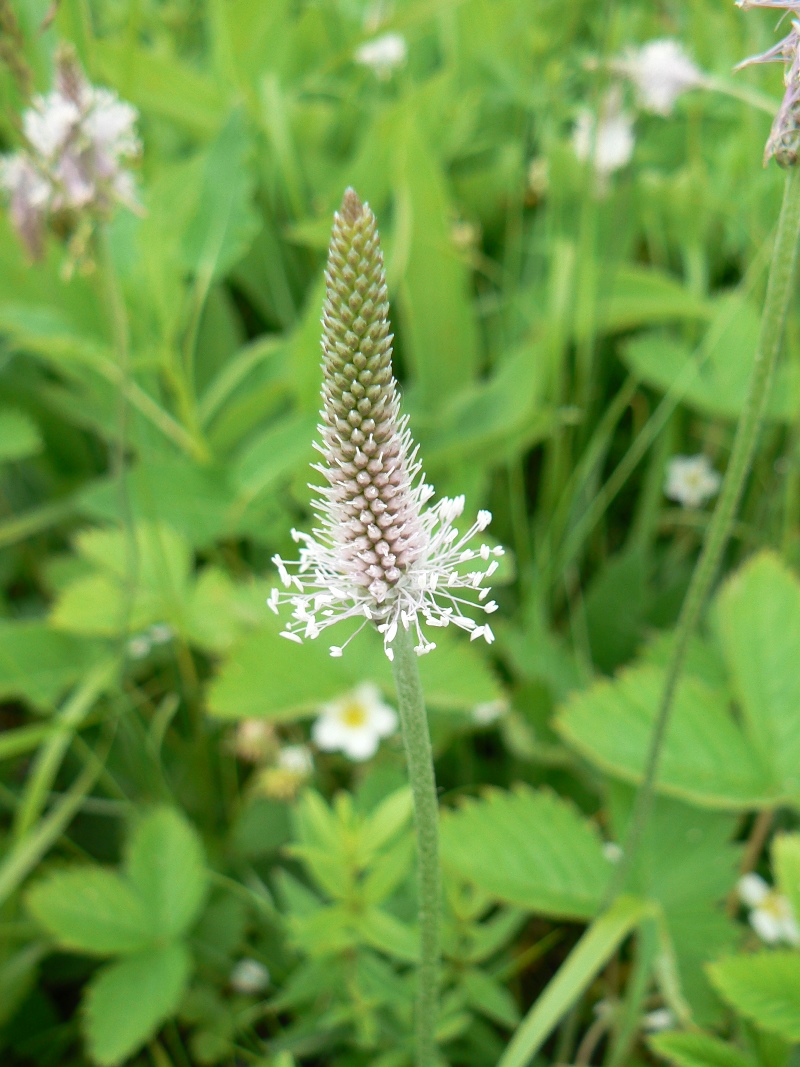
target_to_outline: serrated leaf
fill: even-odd
[[[739,1012],[762,1028],[776,1034],[790,1042],[800,1042],[800,953],[787,951],[764,951],[757,954],[736,956],[721,960],[708,967],[708,973],[712,983],[722,998]]]
[[[151,945],[155,939],[152,924],[143,901],[130,886],[114,872],[97,867],[85,867],[53,873],[32,887],[26,897],[27,908],[38,922],[63,948],[100,956],[141,951]]]
[[[35,454],[42,449],[42,441],[37,426],[29,416],[23,412],[13,409],[0,409],[0,463],[22,459]]]
[[[469,800],[456,810],[442,814],[441,843],[443,862],[460,876],[491,896],[535,912],[563,918],[586,919],[592,917],[600,903],[612,867],[603,855],[599,834],[569,803],[547,792],[536,792],[524,785],[508,793],[491,788],[481,800]]]
[[[56,631],[43,622],[36,621],[14,622],[0,621],[0,699],[22,698],[41,708],[49,708],[64,691],[87,673],[107,652],[106,646],[98,641]]]
[[[715,603],[715,616],[734,691],[739,700],[748,742],[772,780],[774,792],[800,799],[800,717],[797,712],[800,702],[800,581],[773,553],[760,553],[726,582]]]
[[[757,1061],[732,1045],[708,1034],[699,1032],[675,1032],[660,1034],[649,1039],[648,1043],[651,1049],[676,1067],[757,1067]]]
[[[202,844],[197,832],[176,809],[160,808],[146,815],[134,829],[128,848],[125,866],[128,879],[143,902],[156,938],[175,938],[184,933],[197,917],[206,892],[206,871]]]
[[[97,972],[88,985],[82,1007],[82,1027],[91,1058],[101,1067],[115,1067],[135,1054],[177,1010],[185,990],[191,969],[191,957],[183,944],[171,944],[158,949],[132,956],[108,965]]]
[[[738,723],[731,716],[725,696],[694,677],[684,677],[676,689],[670,724],[662,751],[658,783],[660,791],[707,806],[737,809],[771,803],[777,798],[773,783],[760,765]],[[570,745],[600,768],[631,782],[640,782],[665,678],[660,668],[644,665],[623,670],[612,680],[600,680],[587,690],[572,695],[556,716],[556,728]]]

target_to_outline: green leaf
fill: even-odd
[[[24,698],[40,708],[50,708],[64,691],[88,672],[108,651],[100,642],[56,631],[43,622],[14,622],[0,621],[0,699]]]
[[[701,320],[711,315],[710,305],[671,275],[651,268],[628,264],[609,264],[606,268],[608,277],[613,279],[613,287],[608,298],[601,303],[596,321],[583,327],[598,332],[624,332],[644,325],[681,320]]]
[[[661,791],[706,806],[736,809],[772,803],[777,799],[775,788],[759,763],[738,723],[731,717],[725,695],[694,677],[684,677],[676,688],[670,724],[662,752],[658,786]],[[559,710],[555,726],[570,745],[601,769],[631,782],[639,783],[664,683],[663,670],[646,664],[621,671],[613,680],[601,680],[585,691],[573,694]]]
[[[800,1042],[800,953],[787,951],[764,951],[756,954],[730,957],[709,966],[708,971],[712,983],[722,998],[739,1012],[765,1030],[775,1033],[789,1042]]]
[[[771,850],[773,867],[780,891],[789,901],[795,916],[800,916],[800,833],[783,833],[776,835],[773,840]]]
[[[589,919],[599,906],[612,867],[603,855],[601,841],[594,827],[567,802],[547,792],[536,792],[523,785],[509,793],[491,788],[481,800],[467,800],[457,811],[443,813],[441,828],[442,859],[445,865],[492,897],[536,912],[563,918]]]
[[[100,956],[121,953],[136,953],[153,943],[153,926],[144,903],[134,890],[114,872],[97,867],[86,867],[51,874],[31,888],[26,899],[28,909],[40,925],[47,930],[61,947]]]
[[[715,612],[722,648],[739,702],[749,746],[770,776],[774,792],[800,800],[800,686],[800,582],[773,553],[761,553],[746,564],[724,586],[715,603]]]
[[[741,413],[746,399],[753,355],[757,347],[761,313],[753,304],[745,301],[736,293],[717,300],[717,310],[698,352],[683,342],[664,334],[646,334],[629,341],[623,348],[624,358],[634,372],[647,383],[665,392],[673,390],[676,397],[702,414],[735,418]],[[774,417],[789,421],[796,409],[798,390],[797,372],[789,363],[779,366],[776,384],[771,393],[769,412]]]
[[[35,454],[42,449],[42,441],[37,426],[29,416],[20,411],[5,408],[0,410],[0,463],[25,458]]]
[[[91,1058],[101,1067],[115,1067],[135,1054],[177,1010],[184,993],[191,969],[191,957],[183,944],[171,944],[127,958],[103,967],[93,978],[87,988],[83,1004],[82,1025]]]
[[[652,915],[652,907],[645,902],[632,897],[621,897],[590,926],[522,1022],[496,1067],[527,1067],[553,1030],[627,937],[642,920]]]
[[[676,1067],[758,1067],[756,1060],[730,1044],[708,1034],[697,1032],[674,1032],[660,1034],[649,1039],[648,1043],[651,1049]]]
[[[136,827],[130,840],[125,865],[128,879],[143,902],[156,938],[175,938],[184,933],[197,918],[206,892],[205,860],[201,842],[195,830],[179,812],[171,808],[160,808],[146,815]]]
[[[224,276],[246,252],[259,227],[259,221],[253,206],[255,184],[252,163],[253,147],[243,112],[239,109],[232,111],[216,139],[209,148],[197,211],[184,234],[183,251],[185,266],[209,281]]]
[[[468,970],[463,973],[462,981],[469,1005],[481,1014],[507,1028],[512,1029],[520,1022],[520,1015],[514,999],[508,990],[495,979],[480,970]]]

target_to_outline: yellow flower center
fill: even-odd
[[[366,711],[361,703],[354,701],[348,701],[343,707],[341,713],[341,720],[347,727],[355,729],[363,727],[367,721],[367,715]]]

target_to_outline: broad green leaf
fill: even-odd
[[[780,891],[789,901],[795,916],[800,916],[800,833],[795,832],[790,834],[784,833],[776,835],[772,843],[772,864]]]
[[[186,267],[206,280],[222,277],[244,255],[260,224],[252,204],[255,186],[252,157],[254,151],[243,113],[238,109],[231,112],[218,136],[209,148],[197,210],[184,235],[183,254]]]
[[[622,332],[649,324],[686,320],[701,320],[710,316],[710,305],[669,274],[650,268],[625,264],[608,266],[606,273],[612,284],[611,293],[598,307],[598,320],[593,327],[599,332]]]
[[[127,39],[123,42],[106,39],[94,39],[92,49],[94,62],[101,80],[117,89],[123,98],[132,102],[145,111],[181,124],[193,132],[209,135],[221,124],[225,111],[225,98],[213,82],[173,56],[163,55]]]
[[[712,983],[722,998],[740,1013],[763,1029],[777,1034],[789,1042],[800,1042],[800,953],[787,951],[763,951],[756,954],[730,957],[710,965],[708,971]]]
[[[731,716],[725,696],[694,677],[686,677],[679,683],[673,702],[672,716],[662,752],[658,788],[665,793],[711,807],[736,809],[772,803],[780,795],[763,769],[738,723]],[[613,680],[601,680],[583,692],[574,693],[558,712],[556,728],[570,745],[601,769],[631,782],[640,782],[664,682],[663,670],[646,664],[621,671]]]
[[[264,625],[244,637],[234,645],[208,690],[208,706],[212,714],[225,718],[266,717],[286,720],[311,714],[323,703],[340,696],[363,681],[372,680],[389,695],[394,689],[391,667],[377,634],[366,630],[353,641],[342,658],[334,659],[329,654],[329,644],[337,642],[336,631],[298,646],[279,636],[280,623],[266,608]],[[436,650],[418,661],[428,706],[445,709],[469,707],[477,703],[502,699],[502,689],[486,661],[474,646],[445,630],[435,632]],[[338,630],[342,641],[348,636],[347,628]]]
[[[536,792],[525,786],[519,786],[509,794],[492,788],[479,800],[470,800],[454,811],[443,813],[441,825],[441,844],[443,863],[451,870],[494,898],[537,912],[562,918],[587,919],[595,913],[601,901],[611,869],[610,863],[604,858],[600,838],[593,826],[567,802],[547,792]]]
[[[677,973],[685,998],[691,1006],[695,1020],[708,1025],[719,1022],[719,1001],[710,988],[703,969],[705,964],[736,947],[740,932],[735,922],[725,914],[723,905],[737,876],[741,849],[732,843],[737,827],[737,815],[699,809],[668,797],[656,797],[627,886],[637,895],[661,904],[676,958]],[[610,783],[609,808],[616,841],[625,840],[634,791],[621,783]]]
[[[38,428],[31,418],[23,412],[9,408],[2,408],[0,412],[0,463],[21,459],[38,453],[42,448],[42,441]]]
[[[28,909],[40,925],[50,933],[60,947],[99,956],[142,951],[153,943],[153,927],[144,902],[134,890],[114,872],[97,867],[87,867],[53,873],[32,887],[26,899]]]
[[[737,418],[744,406],[760,325],[758,309],[735,294],[718,300],[716,313],[697,352],[683,342],[662,333],[645,334],[630,341],[623,347],[623,354],[631,369],[647,383],[665,392],[672,390],[677,398],[703,414]],[[799,384],[796,371],[790,364],[779,366],[778,379],[771,393],[770,415],[784,420],[791,419],[796,408]]]
[[[204,650],[219,653],[228,651],[237,640],[263,622],[266,602],[270,589],[267,583],[255,580],[246,584],[234,582],[227,572],[215,566],[208,566],[201,571],[191,590],[187,610],[186,631],[190,640]]]
[[[14,622],[0,621],[0,699],[23,698],[40,708],[49,708],[67,688],[84,676],[106,653],[105,645],[97,641],[56,631],[43,622]]]
[[[365,911],[357,920],[357,929],[359,937],[367,944],[386,954],[411,963],[419,962],[419,939],[417,931],[401,922],[389,913],[373,906]]]
[[[550,1034],[623,942],[642,920],[652,915],[652,907],[645,902],[632,897],[621,897],[590,926],[522,1022],[496,1067],[527,1067]]]
[[[128,848],[125,866],[128,879],[145,906],[155,937],[159,939],[178,937],[188,929],[197,917],[206,892],[205,858],[199,836],[182,814],[171,808],[159,808],[146,815],[134,829]]]
[[[722,648],[740,705],[748,743],[770,776],[774,791],[800,802],[800,612],[800,581],[772,553],[763,553],[756,556],[727,581],[716,601],[715,612]]]
[[[136,518],[166,523],[184,536],[194,547],[205,547],[232,531],[231,515],[236,495],[229,483],[227,470],[217,466],[202,467],[187,459],[165,458],[142,461],[135,465],[128,476],[127,485],[131,508]],[[121,520],[119,489],[116,481],[106,479],[89,484],[80,496],[82,510],[91,517],[103,521],[117,521]]]
[[[90,981],[83,1000],[82,1027],[90,1055],[100,1067],[115,1067],[135,1054],[177,1010],[187,985],[191,967],[191,959],[185,946],[177,943],[126,958],[103,967]]]
[[[675,1067],[758,1067],[756,1060],[736,1047],[709,1034],[698,1032],[667,1032],[650,1038],[648,1042],[651,1049]]]
[[[250,500],[274,487],[279,480],[285,479],[296,470],[307,468],[314,458],[313,443],[317,435],[316,430],[317,417],[306,415],[288,416],[267,429],[246,447],[234,462],[232,469],[233,480],[241,498]]]

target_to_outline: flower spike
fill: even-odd
[[[497,609],[494,602],[483,603],[488,591],[480,583],[496,569],[497,561],[484,564],[504,550],[483,545],[476,550],[468,546],[474,536],[487,528],[492,516],[484,510],[462,537],[452,524],[464,510],[464,497],[444,498],[432,507],[425,507],[434,491],[424,480],[405,416],[401,415],[398,388],[392,370],[392,338],[388,316],[388,294],[375,214],[348,188],[334,222],[326,272],[326,293],[322,322],[323,379],[319,450],[323,460],[313,466],[325,481],[313,506],[319,526],[310,533],[291,532],[300,547],[299,559],[291,563],[272,557],[285,590],[274,589],[267,603],[277,613],[282,603],[290,603],[294,612],[282,635],[294,641],[317,637],[322,630],[346,618],[361,622],[344,646],[331,646],[331,655],[340,656],[352,636],[371,621],[383,636],[387,657],[399,626],[416,631],[416,653],[422,654],[436,647],[421,628],[454,625],[491,643],[492,631],[461,611],[465,605],[490,613]],[[481,569],[465,569],[477,560]]]
[[[775,118],[765,147],[764,166],[773,156],[779,165],[785,168],[796,165],[800,156],[800,21],[793,20],[790,32],[783,40],[763,53],[748,58],[737,65],[736,70],[752,65],[773,62],[782,62],[785,66],[784,76],[785,94]],[[800,0],[737,0],[737,6],[746,10],[752,8],[777,8],[792,12],[800,12]]]

